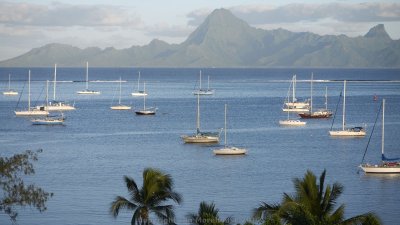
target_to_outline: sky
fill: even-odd
[[[184,41],[204,20],[214,9],[223,8],[230,10],[234,15],[245,21],[251,26],[268,30],[281,28],[295,32],[311,32],[321,35],[337,35],[342,34],[352,37],[361,36],[367,33],[369,29],[378,24],[384,24],[387,32],[395,40],[400,40],[400,0],[383,1],[379,0],[339,0],[335,1],[325,0],[225,0],[150,0],[143,1],[131,0],[20,0],[0,1],[0,60],[9,59],[50,43],[60,43],[67,44],[81,48],[92,47],[112,47],[119,49],[145,45],[155,38],[171,44],[178,44]]]

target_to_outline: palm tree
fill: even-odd
[[[259,207],[254,210],[253,214],[253,218],[263,220],[265,224],[308,224],[322,225],[345,224],[349,224],[376,225],[381,224],[378,217],[371,212],[356,216],[348,219],[344,219],[344,203],[335,209],[335,205],[338,198],[343,193],[343,186],[336,182],[332,185],[324,185],[326,170],[324,170],[319,179],[319,184],[317,184],[317,178],[311,171],[307,171],[303,179],[296,178],[293,180],[295,189],[295,193],[292,195],[285,193],[281,204],[268,204],[264,202]]]
[[[151,168],[146,168],[143,172],[143,186],[139,189],[135,181],[131,178],[127,176],[124,176],[124,180],[130,196],[129,200],[121,196],[117,196],[113,202],[111,203],[110,212],[114,217],[117,217],[120,209],[125,209],[133,211],[133,217],[132,215],[131,225],[149,225],[153,224],[150,218],[150,214],[154,213],[157,218],[164,224],[174,224],[175,215],[173,210],[173,206],[169,204],[163,206],[163,203],[171,200],[179,204],[181,203],[182,199],[181,195],[173,190],[173,182],[171,176],[157,169]]]
[[[195,225],[230,225],[232,219],[233,218],[229,217],[223,221],[221,220],[220,219],[218,214],[219,210],[216,208],[214,203],[209,204],[205,202],[201,202],[200,205],[199,209],[197,214],[193,214],[191,213],[187,215],[188,221],[189,219],[190,224]]]

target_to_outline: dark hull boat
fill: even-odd
[[[323,110],[321,111],[312,112],[308,112],[297,114],[302,118],[307,119],[311,119],[316,118],[314,119],[323,118],[328,118],[332,116],[334,114],[331,111],[327,110]]]

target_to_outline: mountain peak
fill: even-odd
[[[378,24],[370,29],[367,34],[364,35],[364,37],[369,38],[380,38],[388,40],[392,40],[386,31],[384,25],[382,24]]]

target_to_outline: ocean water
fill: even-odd
[[[198,85],[199,69],[141,69],[141,80],[146,82],[146,89],[149,95],[146,99],[146,106],[156,106],[158,110],[156,116],[136,116],[133,111],[112,111],[109,107],[117,101],[118,79],[122,76],[122,103],[131,105],[136,109],[142,107],[144,99],[131,97],[130,93],[136,88],[138,68],[88,68],[90,81],[89,88],[103,92],[98,96],[79,96],[75,92],[85,88],[85,68],[58,68],[56,98],[74,103],[77,110],[65,113],[67,117],[66,126],[33,126],[28,119],[15,117],[13,111],[27,106],[27,84],[28,68],[0,68],[0,90],[7,89],[9,72],[12,79],[11,87],[23,92],[21,96],[13,97],[0,96],[0,130],[1,156],[8,156],[29,149],[44,149],[35,165],[36,174],[25,179],[55,194],[47,203],[48,210],[42,213],[28,207],[19,209],[18,224],[65,225],[129,224],[132,214],[123,210],[115,220],[109,213],[110,204],[117,195],[129,197],[123,181],[123,175],[132,176],[141,187],[142,171],[148,167],[156,167],[173,176],[176,191],[183,195],[183,203],[175,208],[178,224],[188,224],[184,215],[197,212],[200,201],[214,202],[219,210],[222,218],[233,216],[237,224],[251,218],[251,211],[263,201],[271,203],[280,202],[283,192],[290,193],[294,191],[292,179],[303,176],[308,169],[319,176],[325,168],[327,172],[326,184],[340,183],[344,185],[344,191],[337,204],[346,204],[346,217],[372,211],[377,213],[385,224],[399,224],[400,218],[397,208],[400,198],[400,175],[366,175],[358,170],[382,98],[386,98],[385,133],[385,153],[390,157],[400,156],[399,144],[400,120],[400,69],[202,69],[203,87],[207,86],[207,76],[210,76],[210,87],[216,90],[213,96],[201,97],[201,130],[216,131],[224,126],[224,104],[228,104],[228,144],[248,148],[247,156],[231,157],[214,156],[212,150],[223,145],[223,136],[220,144],[210,145],[183,144],[179,136],[195,132],[197,100],[192,92]],[[328,88],[328,108],[335,110],[344,79],[348,80],[346,98],[346,125],[367,125],[367,136],[363,138],[331,138],[328,133],[333,119],[307,120],[307,126],[295,128],[279,126],[278,121],[287,117],[281,110],[293,74],[297,74],[297,97],[310,97],[310,76],[313,71],[315,81],[313,93],[314,107],[324,107],[325,86]],[[31,72],[32,80],[31,104],[43,104],[45,97],[45,80],[53,80],[53,68],[33,68]],[[364,161],[379,162],[380,156],[381,123],[378,122]],[[341,104],[333,127],[341,127]],[[0,224],[12,224],[7,216],[0,213]],[[378,95],[378,101],[373,101],[373,95]],[[50,85],[50,99],[53,89]]]

